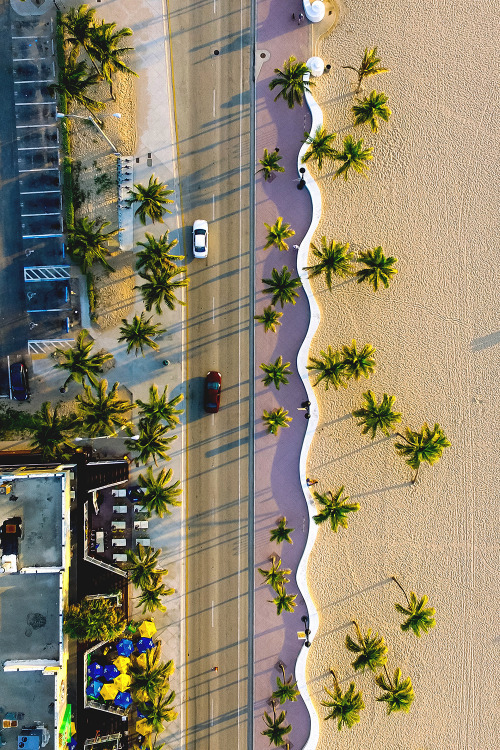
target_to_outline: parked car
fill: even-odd
[[[193,254],[195,258],[207,258],[208,254],[208,223],[204,220],[196,220],[193,225]]]
[[[209,371],[205,379],[204,400],[204,408],[207,413],[216,413],[219,411],[221,390],[221,374],[216,371]]]
[[[11,394],[13,398],[19,401],[27,401],[29,396],[27,369],[23,362],[17,362],[10,365],[10,374]]]

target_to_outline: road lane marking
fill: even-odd
[[[210,718],[210,726],[213,727],[214,725],[214,720],[213,716],[214,712],[213,699],[211,699]]]
[[[216,14],[216,0],[213,0],[213,13]]]
[[[216,99],[216,92],[214,88],[213,93],[213,116],[215,117]]]
[[[212,322],[215,326],[215,297],[213,297],[212,314]]]
[[[214,602],[212,599],[211,612],[211,622],[213,628],[214,626]]]
[[[215,194],[213,194],[212,199],[212,220],[215,221]]]

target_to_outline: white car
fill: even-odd
[[[208,223],[204,220],[196,220],[193,225],[193,254],[195,258],[207,258],[208,254]]]

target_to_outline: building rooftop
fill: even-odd
[[[45,750],[52,750],[58,743],[54,741],[54,692],[55,678],[53,674],[45,675],[40,671],[16,672],[5,672],[0,669],[0,693],[3,711],[2,716],[8,713],[24,713],[24,717],[19,719],[17,728],[0,729],[5,744],[1,750],[18,750],[18,738],[21,734],[21,727],[33,726],[36,722],[40,722],[49,728],[50,740]]]
[[[10,494],[0,495],[0,524],[9,517],[16,516],[21,517],[23,533],[19,541],[19,550],[18,569],[36,567],[61,567],[63,552],[63,528],[61,499],[63,488],[63,474],[40,476],[21,476],[7,480],[4,475],[0,479],[11,485]]]

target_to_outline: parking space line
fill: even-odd
[[[59,190],[39,190],[37,191],[22,191],[21,190],[20,195],[38,195],[52,193],[56,193],[60,194],[62,192]]]
[[[40,172],[51,171],[55,171],[59,172],[59,168],[55,168],[45,167],[47,168],[35,169],[19,169],[19,173]]]
[[[44,150],[58,150],[60,146],[44,146],[40,147],[18,147],[18,151],[24,151],[33,150],[38,151],[43,149]]]
[[[50,41],[51,37],[45,37],[37,35],[38,36],[13,36],[10,38],[15,39],[28,39],[45,40]]]
[[[49,127],[51,126],[56,127],[57,122],[51,122],[47,123],[43,123],[31,125],[17,125],[16,123],[16,129],[27,128],[38,128]]]
[[[7,355],[8,374],[9,390],[9,398],[12,399],[12,389],[11,385],[10,366],[10,357],[11,356]]]
[[[55,101],[52,98],[51,100],[45,101],[22,102],[15,102],[15,106],[23,106],[42,105],[49,105]]]
[[[52,83],[54,82],[50,79],[44,79],[40,80],[26,80],[22,81],[16,80],[13,82],[16,84],[23,84],[44,83]]]
[[[37,57],[35,58],[13,58],[13,62],[30,61],[37,61],[51,59],[50,57]]]
[[[22,239],[30,239],[49,238],[62,237],[64,233],[54,233],[52,234],[44,234],[26,235],[22,235]]]

